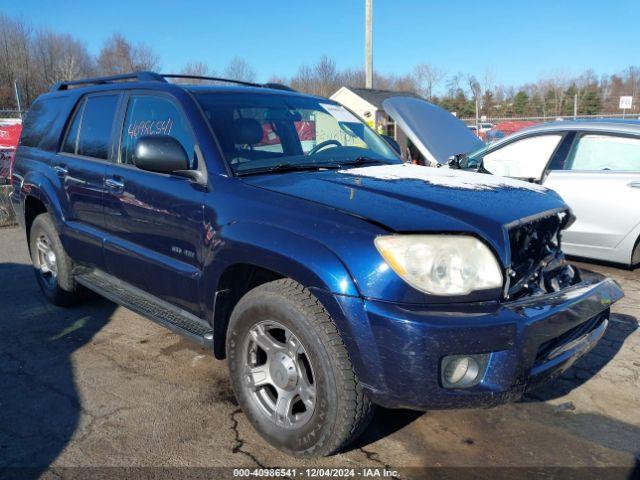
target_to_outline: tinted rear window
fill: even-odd
[[[59,138],[61,133],[63,122],[66,117],[70,100],[68,97],[55,97],[53,98],[45,98],[38,100],[33,104],[26,117],[20,141],[20,145],[38,148],[49,151],[53,151],[57,150]]]
[[[81,128],[77,146],[77,154],[100,159],[108,159],[115,114],[117,109],[118,95],[99,95],[87,97],[82,116]]]

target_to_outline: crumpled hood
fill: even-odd
[[[507,235],[507,225],[550,210],[569,209],[555,192],[539,185],[501,177],[457,170],[431,168],[408,164],[395,164],[346,169],[253,176],[242,178],[246,182],[259,187],[320,203],[377,224],[396,232],[452,232],[465,231],[475,233],[491,242],[495,248],[506,255]]]

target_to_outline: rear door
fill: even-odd
[[[570,254],[613,261],[630,261],[630,250],[623,258],[619,258],[614,250],[640,223],[640,137],[596,132],[583,132],[577,134],[572,146],[564,161],[552,167],[545,180],[544,185],[557,191],[573,210],[577,218],[574,224],[563,235],[563,249]]]
[[[202,268],[202,249],[204,234],[203,217],[204,187],[186,178],[141,170],[133,164],[133,151],[137,139],[146,135],[165,135],[175,137],[190,155],[193,169],[198,168],[197,142],[189,121],[178,102],[170,95],[140,92],[128,95],[119,136],[117,162],[107,167],[105,212],[107,236],[105,240],[105,253],[108,272],[117,277],[149,293],[181,307],[194,314],[199,315],[198,289]]]
[[[107,165],[113,157],[114,124],[121,95],[117,93],[101,93],[88,95],[82,98],[75,109],[70,121],[60,150],[52,162],[52,166],[62,185],[60,202],[65,216],[65,222],[62,241],[74,260],[80,263],[100,268],[104,267],[102,248],[104,221],[103,203],[104,177]]]

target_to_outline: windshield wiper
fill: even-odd
[[[237,176],[243,176],[270,173],[279,173],[295,171],[311,171],[325,169],[339,169],[347,167],[359,166],[367,164],[387,164],[388,162],[367,157],[362,156],[352,160],[343,162],[315,163],[304,163],[300,164],[292,163],[280,163],[273,166],[265,167],[236,172]]]
[[[363,156],[360,156],[355,159],[344,162],[340,162],[336,164],[338,168],[342,168],[346,166],[359,166],[367,164],[389,164],[386,161]]]
[[[243,176],[270,173],[278,173],[296,171],[310,171],[324,169],[333,169],[340,168],[341,165],[330,163],[317,163],[313,164],[309,163],[302,164],[288,163],[281,163],[273,166],[251,169],[250,170],[235,172],[239,176]]]

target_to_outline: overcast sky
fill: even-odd
[[[386,74],[404,74],[419,62],[431,63],[452,74],[457,72],[472,73],[480,78],[488,68],[498,84],[516,85],[556,73],[577,74],[591,67],[598,74],[617,72],[632,64],[640,64],[640,0],[581,1],[539,0],[535,2],[499,1],[374,0],[374,68]],[[178,71],[189,60],[202,60],[220,72],[231,58],[239,56],[247,60],[256,70],[261,81],[272,75],[291,76],[302,63],[313,64],[323,53],[332,57],[340,68],[361,67],[364,57],[364,0],[231,0],[227,1],[211,0],[109,0],[104,2],[69,0],[3,0],[0,11],[29,20],[36,27],[49,27],[59,32],[68,32],[86,41],[91,52],[97,53],[103,41],[116,30],[134,41],[146,42],[160,55],[163,72]]]

